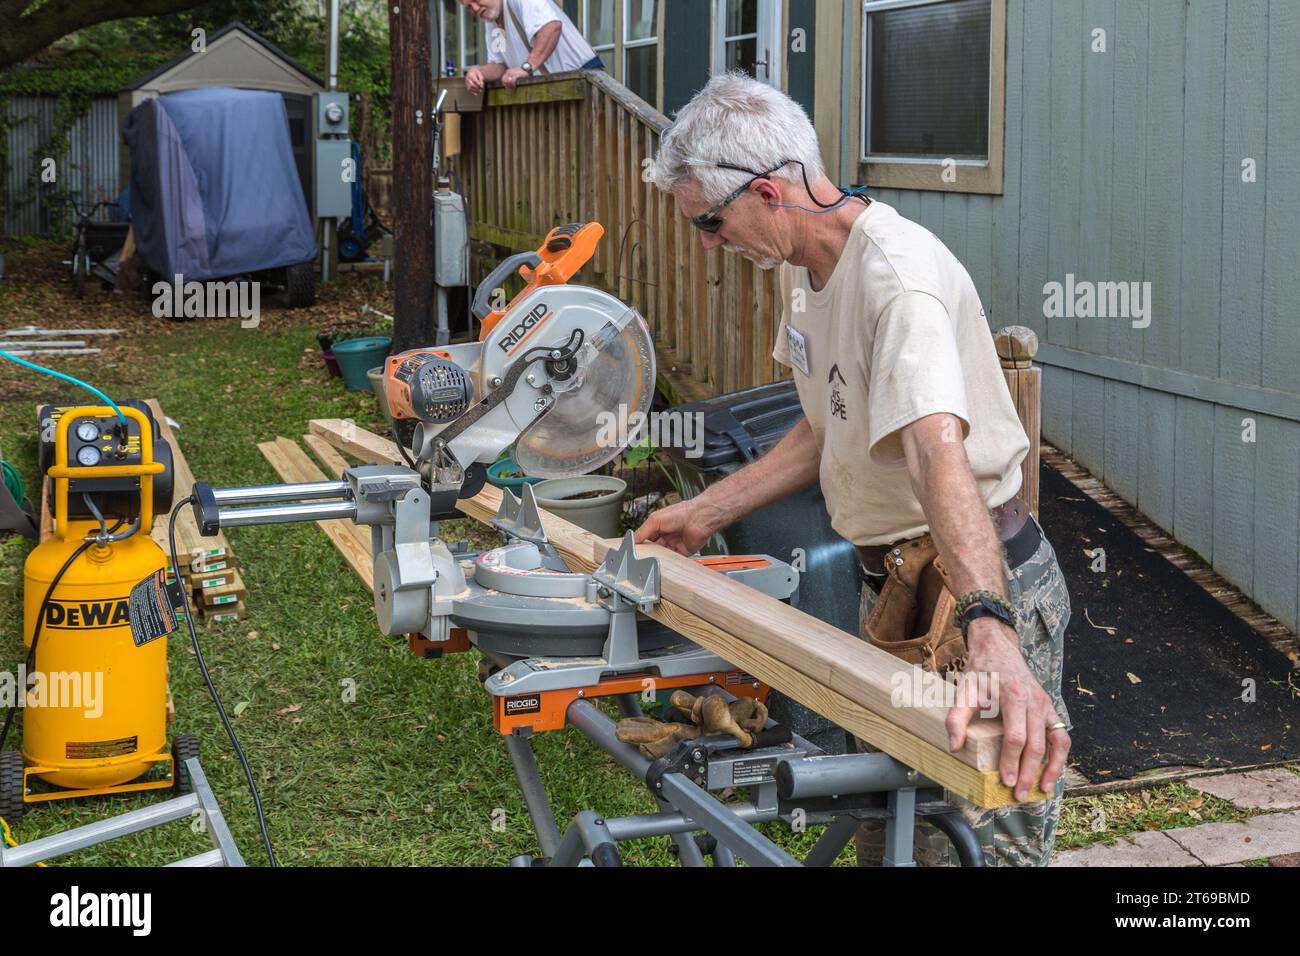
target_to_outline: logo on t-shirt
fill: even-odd
[[[847,408],[840,388],[848,386],[838,367],[838,364],[834,364],[831,369],[827,384],[831,384],[830,407],[831,415],[845,421],[847,420]]]

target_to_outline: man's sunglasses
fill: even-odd
[[[723,200],[703,214],[690,218],[690,223],[699,230],[715,235],[723,226],[723,220],[718,218],[718,214],[745,193],[755,181],[767,177],[796,160],[787,160],[765,172],[758,173],[746,168],[723,163],[714,164],[717,168],[730,170],[749,174],[752,178],[736,189]]]

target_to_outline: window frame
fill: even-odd
[[[663,68],[662,56],[663,50],[661,43],[663,4],[666,0],[655,0],[655,14],[652,22],[654,31],[653,36],[645,39],[629,40],[630,13],[632,5],[628,0],[616,0],[616,6],[619,10],[621,23],[620,40],[617,46],[617,54],[619,61],[620,82],[627,86],[628,70],[628,51],[652,46],[656,47],[655,55],[656,68],[654,98],[646,101],[657,109],[662,100]]]
[[[759,5],[756,24],[758,31],[754,34],[727,35],[726,30],[726,0],[713,0],[712,9],[713,26],[712,35],[713,44],[711,73],[716,76],[726,68],[726,47],[728,42],[754,37],[760,53],[766,42],[768,51],[767,62],[767,77],[760,81],[780,91],[784,88],[784,60],[786,49],[782,41],[784,4],[778,0],[755,0]]]
[[[858,87],[859,102],[856,119],[860,125],[858,151],[859,180],[872,188],[882,188],[1001,195],[1003,191],[1006,67],[1006,0],[990,0],[989,112],[988,121],[988,158],[981,160],[867,154],[870,127],[871,79],[870,49],[871,15],[888,11],[934,5],[954,0],[861,0],[861,81]],[[955,165],[955,182],[946,182],[942,176],[949,161]]]
[[[590,12],[593,4],[601,0],[582,0],[582,34],[598,56],[606,52],[614,54],[618,45],[618,31],[616,27],[612,32],[614,37],[609,44],[597,46],[592,38]],[[620,4],[619,0],[609,0],[613,9],[612,16],[616,21],[619,17],[619,10]]]

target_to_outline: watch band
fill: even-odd
[[[959,627],[964,638],[970,621],[978,617],[993,616],[1015,630],[1015,609],[1000,593],[986,590],[977,590],[963,594],[957,603],[954,613],[954,624]]]

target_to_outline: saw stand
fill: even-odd
[[[913,866],[912,839],[916,819],[923,816],[953,840],[963,866],[983,866],[983,856],[973,829],[954,808],[943,802],[943,789],[884,753],[831,755],[771,720],[749,750],[727,735],[684,741],[663,758],[652,761],[616,737],[616,724],[592,700],[598,696],[613,697],[622,716],[641,716],[640,692],[685,686],[693,694],[719,694],[735,700],[727,687],[755,696],[766,690],[757,680],[695,644],[678,653],[642,655],[639,650],[638,617],[661,601],[659,561],[638,557],[631,532],[587,579],[588,593],[609,612],[608,634],[600,660],[498,659],[502,666],[484,680],[542,853],[515,857],[512,866],[621,865],[619,842],[668,835],[684,866],[734,866],[738,857],[753,866],[793,866],[801,864],[754,825],[780,819],[796,831],[815,824],[828,827],[801,865],[832,865],[865,819],[885,821],[884,866]],[[577,813],[561,835],[534,760],[528,713],[546,714],[549,697],[563,704],[561,724],[576,728],[648,788],[659,812],[608,819],[593,809]],[[530,487],[519,501],[506,491],[495,524],[508,541],[530,543],[560,562],[548,541]],[[761,567],[745,567],[725,572],[770,595],[785,599],[797,588],[797,571],[769,557]],[[747,791],[747,800],[725,802],[713,794],[727,790]]]
[[[782,819],[795,830],[822,824],[828,827],[803,864],[830,865],[866,819],[881,819],[886,825],[885,865],[913,866],[912,837],[916,817],[925,817],[952,840],[963,865],[984,865],[976,834],[934,783],[884,753],[830,755],[771,720],[749,750],[729,736],[697,738],[653,762],[616,737],[616,724],[592,701],[610,697],[622,716],[640,716],[640,700],[678,687],[694,693],[765,699],[768,688],[753,676],[645,615],[661,601],[659,561],[638,556],[630,533],[593,573],[572,572],[548,541],[530,485],[519,500],[506,490],[495,522],[504,546],[481,554],[453,554],[438,535],[439,520],[457,500],[456,484],[425,487],[419,472],[389,465],[348,468],[341,481],[233,489],[194,484],[194,513],[202,535],[221,528],[341,519],[371,528],[376,619],[381,633],[406,636],[413,652],[430,659],[475,650],[484,658],[480,672],[493,703],[493,724],[504,739],[540,846],[540,856],[518,856],[514,865],[619,865],[621,841],[667,835],[683,865],[732,866],[739,857],[752,865],[799,865],[797,861],[753,825]],[[608,819],[591,809],[577,814],[561,834],[538,773],[530,737],[572,726],[649,788],[658,812]],[[773,557],[727,557],[695,559],[776,599],[789,599],[799,584],[796,570]],[[747,800],[725,802],[715,793],[745,791]]]

